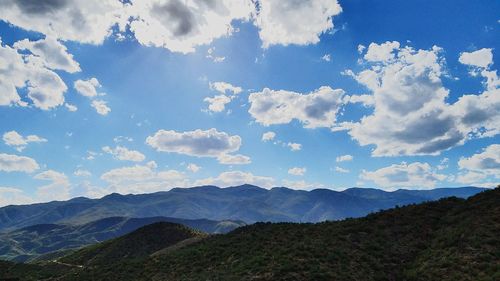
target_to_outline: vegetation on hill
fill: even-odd
[[[145,225],[161,221],[177,223],[208,233],[225,233],[245,224],[240,221],[215,221],[203,219],[193,220],[162,217],[140,218],[111,217],[80,225],[68,225],[48,224],[34,225],[17,230],[5,233],[0,233],[0,258],[20,262],[24,262],[38,260],[48,260],[57,258],[79,248],[121,236],[131,232]]]
[[[313,224],[281,223],[259,223],[239,228],[227,234],[211,236],[194,243],[168,251],[162,250],[149,255],[142,254],[128,258],[119,258],[110,263],[108,258],[89,263],[95,255],[80,256],[86,258],[73,260],[68,256],[60,262],[83,264],[83,268],[78,268],[52,275],[56,280],[344,280],[405,280],[412,281],[445,280],[495,281],[500,279],[500,188],[493,190],[483,192],[468,199],[451,198],[393,209],[369,215],[363,218]],[[27,270],[24,276],[17,277],[31,277]],[[10,271],[5,276],[13,276]]]

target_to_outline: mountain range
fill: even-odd
[[[394,281],[398,280],[415,281],[433,280],[448,281],[500,281],[500,188],[482,192],[466,199],[454,197],[389,209],[360,218],[316,223],[257,223],[241,227],[223,235],[206,235],[177,224],[167,223],[156,223],[142,227],[124,236],[87,247],[55,260],[31,264],[20,264],[0,261],[0,270],[8,280],[291,280]]]
[[[212,186],[204,186],[189,188],[175,188],[169,191],[147,194],[129,195],[111,194],[99,199],[79,197],[70,200],[28,205],[13,205],[0,208],[0,233],[38,224],[65,224],[80,225],[100,219],[114,216],[136,218],[155,217],[159,216],[186,219],[233,220],[251,223],[262,221],[279,222],[314,222],[359,217],[381,210],[404,205],[434,200],[450,196],[466,198],[485,189],[475,187],[443,188],[428,190],[399,190],[392,192],[366,188],[351,188],[340,192],[326,189],[317,189],[309,191],[297,190],[281,187],[266,189],[251,185],[244,185],[235,187],[223,188]]]

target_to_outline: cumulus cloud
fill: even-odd
[[[125,193],[137,193],[152,192],[171,189],[173,187],[183,187],[188,186],[188,181],[183,173],[176,170],[163,170],[157,171],[156,168],[157,168],[156,164],[149,163],[146,165],[138,165],[113,169],[101,175],[101,179],[109,183],[107,190],[114,192]]]
[[[463,64],[477,67],[486,68],[493,64],[493,58],[492,49],[490,48],[485,48],[472,52],[463,52],[461,53],[459,58],[459,62]]]
[[[43,46],[48,44],[46,39],[42,39],[34,42],[26,41],[20,41],[14,44],[14,46],[30,48],[35,53],[26,53],[4,44],[0,41],[0,82],[0,105],[11,105],[28,106],[27,102],[21,100],[18,90],[26,90],[28,98],[34,106],[43,110],[48,110],[63,104],[64,102],[64,94],[67,90],[67,86],[60,77],[60,76],[52,70],[72,70],[69,66],[57,61],[57,55],[52,54],[52,52],[58,52],[47,47],[41,51],[34,47],[38,44]],[[63,49],[64,47],[57,42],[49,44],[59,44],[56,47]],[[66,52],[65,55],[69,56]]]
[[[65,71],[69,73],[73,73],[81,71],[79,63],[74,60],[72,54],[70,54],[65,46],[55,39],[48,36],[47,38],[36,41],[30,41],[26,39],[18,41],[14,44],[14,48],[20,50],[27,50],[36,57],[41,59],[44,66],[50,69],[56,69]]]
[[[321,58],[323,61],[330,62],[331,60],[331,56],[330,54],[326,54],[321,57]]]
[[[40,168],[37,162],[33,159],[28,157],[2,153],[0,153],[0,171],[11,172],[23,172],[30,173],[35,171]]]
[[[276,133],[271,131],[267,131],[269,132],[265,132],[262,136],[262,141],[266,142],[267,141],[271,141],[275,139],[276,135]]]
[[[250,164],[251,162],[251,158],[245,155],[239,154],[232,155],[228,154],[224,154],[220,156],[216,159],[220,162],[218,163],[229,165],[239,165]]]
[[[460,170],[460,172],[456,179],[457,182],[480,186],[484,185],[485,181],[500,182],[500,144],[492,144],[487,147],[481,152],[468,157],[461,157],[458,163]],[[489,188],[495,186],[495,184],[490,184]]]
[[[303,176],[306,172],[306,168],[302,167],[293,167],[288,170],[288,174],[298,176]]]
[[[51,38],[67,41],[68,40],[84,43],[100,44],[112,35],[122,40],[126,30],[130,30],[139,43],[146,46],[162,47],[174,52],[187,53],[194,52],[197,46],[209,44],[216,39],[232,35],[237,30],[233,27],[234,21],[249,21],[258,27],[263,46],[296,44],[301,45],[314,44],[320,41],[320,35],[334,28],[332,17],[341,13],[341,8],[337,1],[328,0],[306,1],[295,1],[263,0],[259,1],[245,0],[226,0],[216,1],[194,0],[133,0],[129,1],[107,0],[79,0],[25,1],[5,0],[0,3],[0,19],[22,28],[44,34]],[[224,57],[214,56],[210,51],[208,56],[217,62],[223,61]]]
[[[287,180],[286,179],[282,181],[282,183],[285,187],[294,189],[303,190],[312,190],[318,188],[325,188],[325,186],[323,184],[319,183],[311,183],[304,180],[297,181]]]
[[[26,194],[23,190],[17,188],[7,187],[0,187],[0,207],[3,207],[9,205],[16,205],[29,204],[34,203],[33,199]]]
[[[107,104],[105,101],[101,100],[93,100],[91,104],[91,106],[95,109],[98,114],[103,115],[107,115],[111,110],[107,105]]]
[[[353,160],[353,156],[351,155],[343,155],[336,157],[336,162],[340,162],[351,161]]]
[[[12,24],[27,30],[39,32],[58,39],[76,41],[84,43],[101,44],[111,31],[111,28],[119,22],[123,22],[123,5],[120,1],[112,0],[62,0],[40,1],[27,1],[5,0],[0,2],[0,18]]]
[[[46,185],[38,187],[36,192],[37,196],[37,200],[43,202],[57,200],[66,200],[70,198],[70,183],[68,179],[65,174],[52,170],[48,170],[38,174],[34,176],[34,179],[49,181],[51,182]]]
[[[47,142],[47,140],[36,135],[29,135],[25,137],[24,137],[15,131],[10,131],[3,134],[3,140],[6,145],[14,147],[16,150],[20,151],[24,150],[29,143],[34,143]]]
[[[130,29],[141,44],[149,46],[163,47],[175,52],[187,53],[195,51],[195,47],[211,43],[215,39],[233,34],[234,29],[231,23],[235,20],[248,20],[254,8],[252,1],[248,0],[230,0],[212,1],[190,0],[186,1],[174,0],[167,1],[159,0],[132,0],[129,12],[133,19],[130,24]]]
[[[275,180],[271,177],[259,176],[254,175],[250,172],[234,171],[228,171],[220,174],[216,177],[211,177],[195,181],[194,185],[198,186],[203,185],[213,185],[217,186],[222,187],[236,186],[246,184],[250,184],[266,188],[271,188],[274,184]]]
[[[252,117],[259,123],[265,126],[280,124],[287,124],[291,122],[295,119],[302,123],[305,128],[331,127],[335,125],[337,114],[343,104],[343,99],[344,91],[340,89],[334,89],[324,86],[308,94],[303,94],[282,90],[277,91],[266,88],[261,91],[250,94],[248,99],[251,105],[249,111]]]
[[[260,0],[255,22],[259,30],[259,35],[263,43],[262,44],[264,48],[274,45],[287,45],[291,44],[302,45],[314,44],[320,41],[319,35],[334,28],[332,17],[339,14],[342,10],[336,0],[298,1]]]
[[[149,136],[146,140],[146,143],[158,151],[165,152],[170,152],[200,157],[217,157],[234,152],[238,151],[242,142],[241,137],[237,135],[231,136],[224,132],[219,132],[214,128],[207,130],[201,130],[199,129],[194,131],[178,132],[171,130],[158,130],[153,136]]]
[[[138,151],[134,150],[130,150],[127,148],[122,146],[118,146],[114,148],[112,148],[108,146],[103,146],[102,150],[107,153],[113,155],[114,158],[120,160],[129,161],[140,162],[145,160],[145,155]]]
[[[243,89],[241,87],[235,86],[229,83],[225,82],[210,82],[209,85],[210,89],[220,92],[222,94],[233,94],[233,95],[241,93]]]
[[[378,186],[387,190],[394,190],[398,188],[427,189],[434,188],[437,182],[445,180],[447,177],[446,175],[437,173],[428,163],[415,162],[409,164],[404,162],[400,164],[395,164],[373,171],[367,171],[363,170],[360,176],[360,179],[374,182]]]
[[[78,110],[78,108],[76,106],[71,104],[65,103],[64,106],[69,110],[67,111],[74,112]]]
[[[225,110],[225,108],[226,104],[230,103],[232,99],[232,98],[225,95],[217,95],[213,97],[207,97],[203,100],[208,103],[209,103],[208,109],[212,112],[221,112]]]
[[[351,172],[347,169],[337,166],[336,165],[335,170],[336,172],[343,173],[348,173]]]
[[[291,151],[300,151],[302,148],[302,144],[290,142],[285,145],[290,148]]]
[[[79,169],[75,170],[73,174],[78,177],[90,177],[92,175],[90,171],[82,169]]]
[[[387,42],[382,44],[371,43],[365,56],[365,61],[370,67],[357,74],[347,71],[351,75],[361,84],[365,85],[373,93],[373,113],[354,123],[343,123],[343,127],[349,130],[349,134],[362,145],[375,145],[372,155],[377,156],[421,155],[437,155],[442,151],[464,143],[470,138],[494,136],[500,132],[500,100],[499,89],[500,83],[495,71],[483,68],[479,74],[486,79],[485,86],[486,90],[481,95],[465,95],[453,104],[446,103],[449,92],[442,84],[441,77],[445,75],[444,62],[441,48],[435,46],[428,50],[416,50],[410,47],[400,47],[397,42]]]
[[[101,87],[101,85],[96,77],[86,80],[82,80],[80,79],[74,82],[74,87],[79,94],[83,96],[91,98],[97,96],[98,94],[96,89]]]
[[[214,82],[208,84],[211,90],[219,92],[220,94],[213,97],[208,97],[203,100],[209,104],[209,111],[214,112],[221,112],[225,110],[225,106],[231,102],[237,94],[242,93],[242,88],[233,85],[225,82]]]
[[[201,167],[193,163],[189,163],[186,167],[187,170],[192,172],[194,173],[198,172],[201,168]]]

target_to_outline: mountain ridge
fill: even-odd
[[[318,222],[325,220],[335,220],[351,217],[360,217],[373,212],[397,206],[434,200],[444,197],[456,196],[465,198],[486,189],[472,187],[437,189],[433,191],[420,190],[416,191],[402,190],[391,192],[379,191],[377,196],[366,196],[367,193],[375,193],[370,189],[347,189],[343,191],[335,191],[327,189],[316,189],[309,191],[296,190],[280,187],[265,189],[251,185],[244,185],[226,188],[221,188],[214,186],[201,186],[190,188],[174,188],[168,191],[162,191],[154,193],[132,195],[111,194],[98,199],[78,198],[65,201],[57,201],[27,205],[13,205],[0,208],[0,233],[30,225],[47,223],[66,224],[83,224],[97,219],[114,216],[137,217],[151,217],[160,216],[187,219],[240,220],[249,223],[260,221]]]

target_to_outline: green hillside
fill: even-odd
[[[108,258],[89,263],[94,255],[81,255],[79,259],[73,259],[69,256],[60,261],[83,266],[57,275],[59,280],[343,280],[416,280],[446,280],[495,281],[500,279],[500,188],[493,190],[483,192],[467,199],[450,198],[437,201],[388,210],[357,219],[313,224],[278,223],[259,223],[239,228],[227,234],[210,236],[198,242],[168,251],[163,250],[153,255],[142,255],[116,260],[111,265]],[[82,252],[88,251],[93,248],[85,248]],[[31,273],[26,272],[24,277]]]

